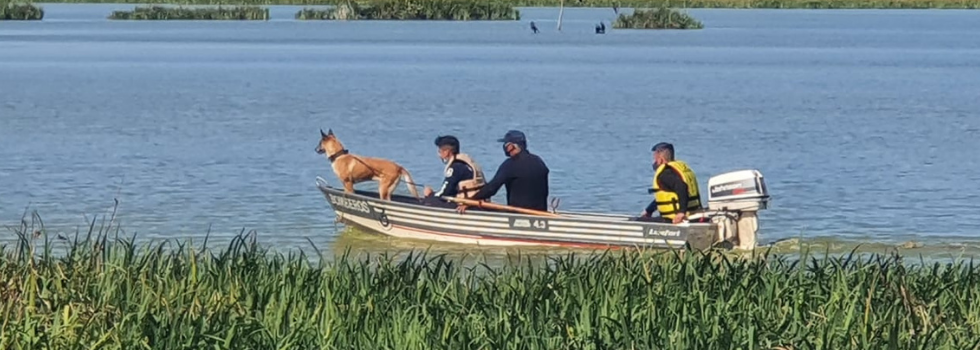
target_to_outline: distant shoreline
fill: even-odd
[[[667,2],[668,7],[694,9],[980,9],[980,0],[888,0],[884,1],[870,0],[856,0],[850,1],[834,0],[694,0],[692,1],[673,1]],[[192,5],[231,6],[254,5],[266,6],[273,5],[298,6],[328,6],[338,4],[339,0],[245,0],[230,2],[218,2],[211,0],[188,0],[155,2],[126,0],[47,0],[42,3],[59,4],[143,4],[172,5]],[[657,8],[665,1],[647,0],[630,0],[626,1],[608,0],[567,0],[563,5],[568,8]],[[476,3],[483,3],[503,4],[514,7],[560,7],[560,0],[494,0],[492,1],[472,1]],[[377,0],[359,0],[359,4],[368,5],[381,2]]]
[[[388,0],[357,0],[338,19],[333,9],[317,9],[312,6],[334,6],[347,1],[332,0],[242,0],[231,3],[222,3],[211,0],[164,0],[160,2],[152,2],[132,0],[51,0],[39,2],[0,0],[0,21],[43,20],[45,5],[69,4],[112,4],[142,6],[187,6],[224,7],[220,9],[135,9],[127,11],[115,11],[108,16],[112,20],[269,20],[268,9],[264,6],[304,6],[294,17],[298,20],[450,20],[454,21],[521,20],[519,8],[559,8],[563,0],[454,0],[455,4],[448,4],[438,0],[408,0],[404,2]],[[854,1],[836,0],[704,0],[680,1],[642,0],[567,0],[563,5],[569,8],[608,8],[618,13],[616,28],[649,29],[679,29],[683,27],[700,28],[701,24],[685,26],[672,22],[672,16],[666,16],[668,23],[642,23],[626,21],[631,9],[653,9],[663,7],[674,9],[809,9],[832,10],[888,10],[893,9],[916,10],[967,10],[980,9],[980,0],[858,0]],[[364,14],[353,14],[350,9],[372,7],[383,9]],[[420,12],[417,7],[427,8]]]

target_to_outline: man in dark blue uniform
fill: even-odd
[[[441,187],[438,192],[433,192],[432,188],[425,186],[424,193],[423,203],[427,205],[437,206],[450,208],[457,207],[455,203],[446,201],[440,198],[441,196],[453,197],[457,197],[460,192],[460,184],[468,181],[472,182],[479,169],[474,169],[468,162],[472,162],[467,155],[460,154],[460,145],[458,139],[453,136],[450,135],[437,137],[434,142],[438,149],[438,155],[443,162],[447,164],[444,170],[444,179]],[[482,181],[482,172],[478,178]]]
[[[521,131],[511,130],[497,142],[502,142],[504,153],[508,158],[499,166],[493,179],[488,182],[475,194],[470,198],[478,200],[488,199],[497,193],[501,186],[506,186],[507,192],[507,204],[517,207],[545,211],[547,210],[547,199],[549,195],[549,176],[550,170],[540,157],[527,151],[526,137]],[[459,206],[459,212],[465,211],[465,206]]]

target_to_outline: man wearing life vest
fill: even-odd
[[[435,144],[438,148],[438,154],[440,158],[446,165],[444,169],[444,180],[440,189],[436,193],[426,185],[424,192],[426,204],[447,207],[454,207],[457,205],[438,198],[445,196],[461,198],[470,198],[486,183],[481,167],[466,154],[460,152],[460,145],[458,139],[453,136],[440,136],[435,139]]]
[[[685,162],[674,159],[674,150],[671,143],[661,142],[653,147],[654,167],[655,172],[652,184],[652,188],[649,192],[654,194],[654,199],[643,212],[640,220],[647,221],[656,221],[678,223],[684,222],[691,213],[702,209],[697,179],[693,171]],[[660,218],[651,218],[651,214],[657,210],[660,214]]]

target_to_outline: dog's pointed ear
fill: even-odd
[[[326,138],[327,136],[322,130],[322,128],[320,129],[321,137]]]
[[[329,130],[328,128],[328,134],[326,135],[333,136],[334,136],[334,132],[333,134],[332,129],[331,127]]]

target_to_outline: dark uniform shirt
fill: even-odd
[[[454,197],[459,193],[458,186],[459,182],[468,179],[473,179],[474,173],[470,166],[464,162],[457,160],[453,160],[446,172],[444,180],[440,189],[432,194],[437,197],[442,196]]]
[[[494,177],[481,188],[472,198],[477,200],[488,199],[497,193],[501,186],[506,186],[507,194],[507,204],[516,207],[546,211],[549,192],[548,178],[550,170],[541,158],[524,150],[514,157],[508,157],[498,168]]]
[[[679,208],[687,208],[689,199],[688,194],[688,187],[679,173],[674,168],[667,166],[659,175],[658,179],[661,186],[661,190],[666,190],[675,193],[677,196]],[[653,200],[646,209],[647,212],[652,214],[657,211],[656,200]]]

